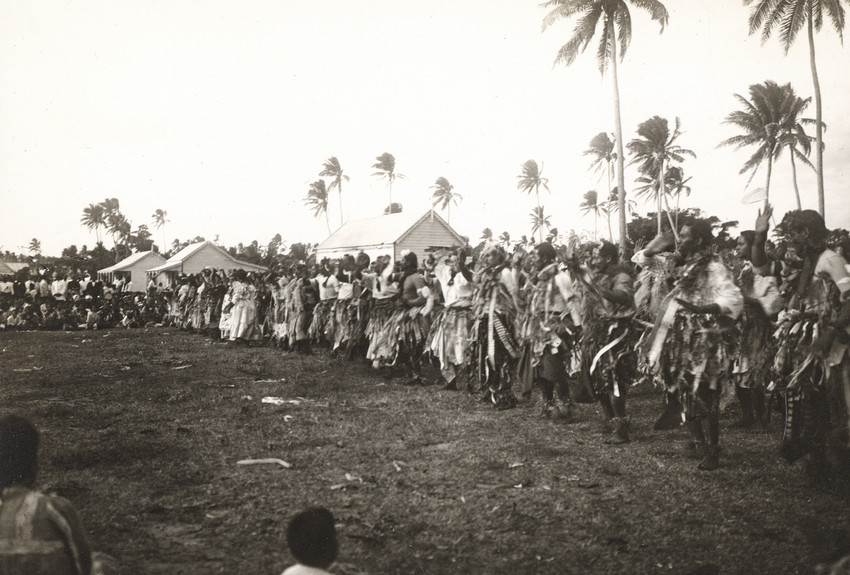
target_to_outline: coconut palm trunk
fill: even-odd
[[[624,152],[619,90],[618,82],[617,47],[616,29],[610,19],[608,23],[611,33],[611,65],[615,121],[615,140],[617,159],[617,171],[619,230],[620,235],[619,244],[621,258],[626,259],[626,237],[625,180],[624,175],[625,157]]]
[[[797,210],[802,210],[801,200],[797,177],[796,162],[794,156],[794,149],[790,149],[789,152],[792,171],[792,177],[794,188],[797,206]]]
[[[816,63],[813,24],[813,1],[808,1],[807,6],[808,11],[807,26],[810,54],[810,64],[815,95],[816,113],[816,165],[818,192],[818,209],[821,216],[825,218],[825,199],[823,165],[823,134],[822,111],[822,100],[820,87]]]
[[[537,204],[538,210],[538,214],[542,214],[542,210],[539,198],[539,182],[535,187],[535,193]],[[541,244],[543,242],[542,229],[542,224],[538,229],[539,240]]]
[[[342,191],[341,186],[342,188],[341,180],[338,187],[338,188],[339,210],[340,208],[340,228],[343,224],[343,216],[342,195]]]
[[[657,196],[657,235],[662,235],[662,198],[666,199],[665,194],[665,176],[664,161],[662,157],[659,168]],[[669,210],[668,212],[668,218],[669,216]]]
[[[770,182],[772,174],[773,153],[771,151],[767,158],[767,169],[765,185],[765,210],[769,204]]]
[[[606,199],[607,199],[605,212],[606,216],[607,226],[609,234],[609,241],[613,243],[613,236],[612,231],[610,214],[611,180],[611,169],[610,162],[607,162],[606,170],[607,174],[607,180],[608,186]]]

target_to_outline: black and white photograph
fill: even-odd
[[[0,3],[0,575],[431,574],[850,575],[850,154],[848,0],[326,0],[43,0]]]

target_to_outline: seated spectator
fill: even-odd
[[[0,531],[0,570],[4,573],[18,573],[30,575],[100,575],[113,560],[99,556],[93,557],[85,530],[77,513],[69,501],[62,497],[46,495],[34,488],[38,468],[37,455],[40,434],[27,419],[8,414],[0,419]]]
[[[337,557],[338,547],[333,515],[328,509],[321,507],[312,507],[295,515],[289,523],[287,530],[287,543],[290,550],[297,563],[286,569],[282,575],[316,575],[329,574],[327,570]]]
[[[94,308],[87,308],[86,321],[85,320],[87,330],[97,330],[100,319],[100,314],[98,309]]]

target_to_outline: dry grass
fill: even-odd
[[[684,431],[656,432],[650,428],[661,407],[655,390],[638,388],[632,396],[633,443],[609,447],[596,405],[579,406],[579,422],[560,426],[538,418],[534,402],[501,413],[465,394],[441,390],[434,386],[410,388],[380,379],[366,366],[319,354],[304,358],[269,347],[233,347],[170,329],[99,332],[33,332],[0,334],[1,408],[31,417],[43,433],[41,487],[66,495],[81,512],[95,547],[117,557],[128,573],[175,574],[230,573],[278,573],[292,561],[282,540],[286,519],[308,505],[327,505],[337,517],[342,550],[336,573],[683,573],[716,565],[722,573],[811,573],[816,563],[831,552],[848,520],[846,498],[809,487],[800,468],[777,459],[778,420],[767,433],[730,430],[724,418],[722,468],[714,473],[699,472],[681,455]],[[235,462],[249,458],[280,458],[292,464],[290,470],[274,464],[241,466]],[[301,401],[277,406],[260,402],[265,395]]]

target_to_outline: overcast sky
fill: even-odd
[[[614,130],[610,78],[599,76],[593,44],[571,67],[552,66],[558,48],[570,38],[572,21],[540,31],[546,10],[527,0],[327,0],[323,2],[206,0],[43,0],[0,3],[0,250],[25,252],[31,238],[38,238],[48,256],[71,244],[94,246],[96,236],[78,224],[85,206],[114,196],[133,225],[150,224],[155,209],[167,210],[166,241],[203,236],[229,246],[256,240],[265,245],[278,232],[286,242],[323,240],[328,229],[302,203],[324,160],[336,155],[351,180],[343,185],[344,219],[377,216],[389,200],[385,183],[372,176],[376,155],[391,152],[404,179],[395,183],[392,197],[408,210],[426,211],[435,179],[446,176],[464,200],[452,213],[452,225],[475,241],[485,226],[517,236],[530,233],[529,213],[535,202],[515,190],[521,164],[531,158],[542,164],[552,192],[541,199],[558,229],[593,230],[593,219],[577,213],[584,191],[606,192],[607,183],[588,171],[589,161],[582,153],[595,133]],[[756,207],[740,203],[748,178],[737,173],[752,151],[716,147],[737,131],[722,120],[739,106],[732,95],[763,81],[790,82],[801,97],[813,96],[805,30],[786,57],[777,41],[747,36],[747,10],[739,0],[681,0],[666,2],[671,16],[665,33],[640,9],[632,8],[633,41],[619,72],[625,140],[633,139],[637,124],[654,115],[681,119],[683,134],[678,143],[698,154],[683,165],[694,192],[683,204],[750,225]],[[846,114],[850,60],[836,33],[827,24],[815,39],[824,104],[827,225],[849,227],[850,117]],[[775,169],[771,190],[779,214],[795,207],[787,154]],[[799,171],[804,207],[817,208],[815,176],[804,166]],[[339,225],[339,204],[335,194],[329,211],[332,229]],[[627,190],[637,174],[626,169]],[[761,171],[750,188],[764,185]],[[815,117],[814,101],[804,115]]]

